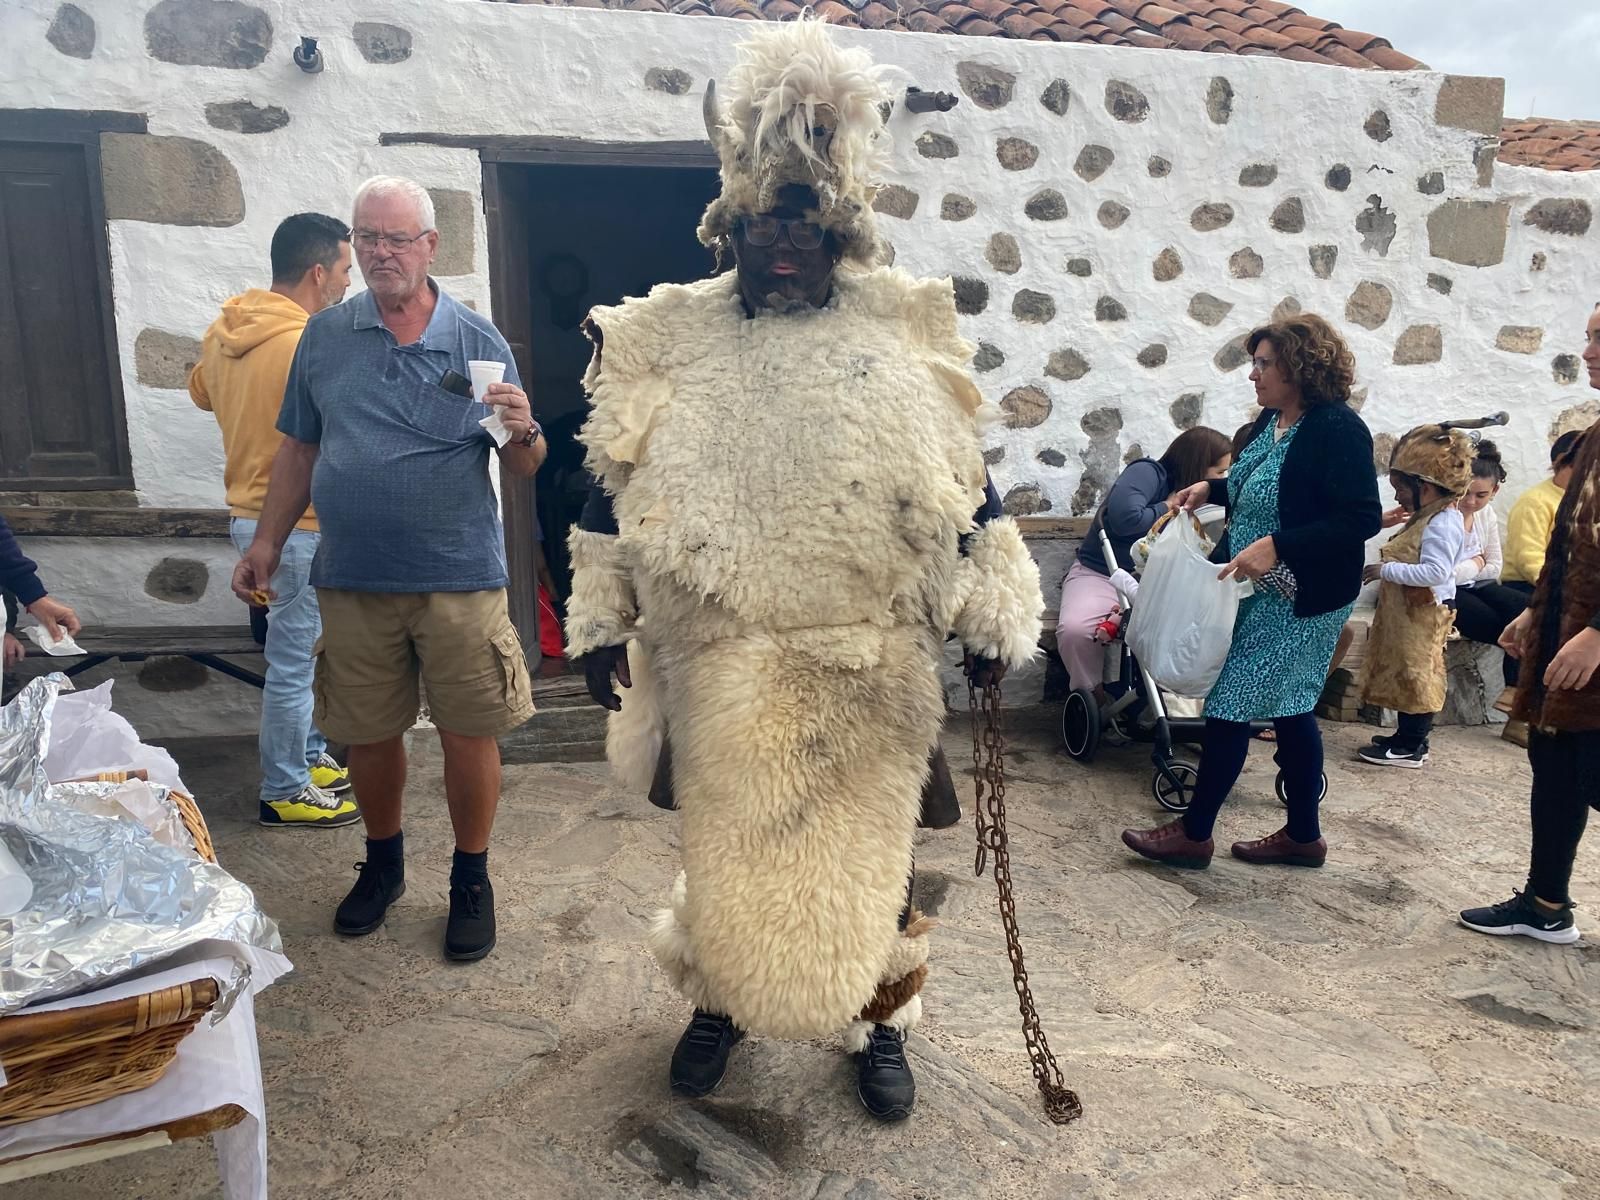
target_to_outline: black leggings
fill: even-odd
[[[1455,625],[1465,639],[1495,645],[1506,626],[1524,611],[1530,596],[1518,588],[1497,583],[1486,583],[1457,590]],[[1506,686],[1515,687],[1518,677],[1518,660],[1506,654],[1503,663],[1503,678]]]
[[[1528,754],[1533,773],[1531,804],[1532,846],[1528,891],[1549,903],[1571,904],[1568,890],[1576,852],[1585,828],[1590,807],[1600,811],[1600,731],[1542,733],[1534,728],[1529,735]]]
[[[1287,830],[1290,838],[1298,842],[1315,842],[1321,835],[1317,816],[1323,777],[1323,749],[1319,723],[1312,713],[1273,719],[1277,740],[1276,760],[1284,777],[1288,811]],[[1210,837],[1217,816],[1242,771],[1252,738],[1249,723],[1207,719],[1203,742],[1203,752],[1194,794],[1182,821],[1188,836],[1199,841]]]

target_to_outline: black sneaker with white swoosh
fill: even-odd
[[[1571,905],[1552,911],[1536,903],[1524,892],[1515,892],[1510,900],[1487,907],[1464,910],[1459,915],[1460,924],[1478,932],[1500,936],[1524,936],[1547,942],[1566,945],[1580,940]]]
[[[1389,743],[1385,744],[1375,744],[1360,748],[1357,752],[1359,759],[1370,764],[1415,769],[1422,767],[1428,761],[1429,752],[1426,746],[1410,750]]]

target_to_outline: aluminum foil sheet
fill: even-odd
[[[13,703],[0,710],[0,837],[35,884],[31,905],[13,918],[0,918],[0,1015],[37,1001],[71,994],[148,966],[206,940],[233,942],[281,955],[277,925],[260,910],[250,889],[218,866],[159,840],[135,821],[74,806],[73,788],[52,789],[43,770],[56,698],[70,684],[60,675],[33,680]]]

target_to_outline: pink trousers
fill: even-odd
[[[1103,683],[1106,655],[1106,646],[1094,640],[1095,628],[1121,603],[1109,578],[1075,561],[1063,581],[1056,635],[1059,653],[1074,689],[1091,689]]]

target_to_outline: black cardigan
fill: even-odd
[[[1361,591],[1366,541],[1380,530],[1382,517],[1370,431],[1357,413],[1345,404],[1320,404],[1309,409],[1285,456],[1279,480],[1278,526],[1272,535],[1279,555],[1298,581],[1294,615],[1303,618],[1329,613],[1353,601]],[[1232,509],[1227,480],[1212,481],[1210,500]],[[1266,409],[1255,424],[1252,438],[1278,413]],[[1235,553],[1225,536],[1216,557],[1225,562]]]

